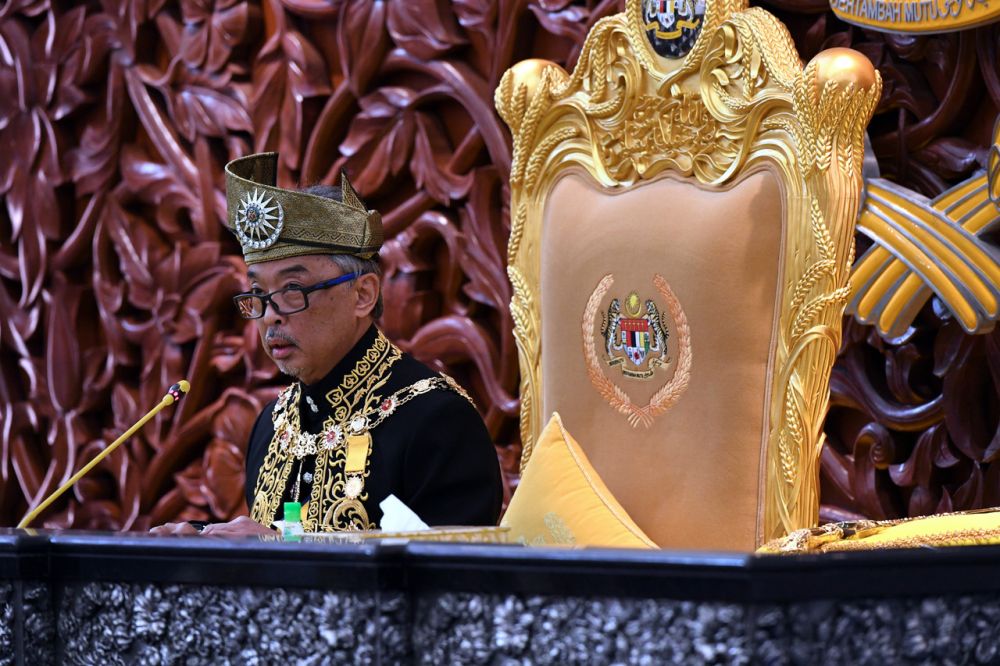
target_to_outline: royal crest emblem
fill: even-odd
[[[656,53],[662,57],[677,58],[685,56],[693,47],[701,31],[705,12],[705,0],[643,0],[643,15],[644,25],[648,40]]]
[[[624,302],[624,313],[621,301],[617,298],[612,299],[606,313],[601,305],[614,283],[613,275],[609,274],[602,278],[588,300],[583,317],[583,348],[588,377],[594,387],[610,406],[625,416],[632,427],[651,426],[655,418],[670,409],[686,391],[691,377],[692,356],[690,327],[680,303],[667,281],[660,275],[653,275],[653,285],[659,298],[642,301],[637,291],[631,291]],[[651,379],[660,367],[667,370],[660,373],[663,384],[656,389],[645,404],[635,402],[630,394],[636,385],[619,385],[604,372],[607,366],[620,368],[622,376],[638,379]],[[669,357],[667,342],[672,333],[677,335],[670,345],[675,349],[676,359]],[[604,347],[604,355],[598,351],[599,345]]]
[[[260,191],[255,188],[253,192],[246,192],[240,201],[235,220],[236,233],[241,243],[245,248],[262,249],[273,245],[278,239],[283,228],[284,217],[281,205],[265,191]]]
[[[667,365],[670,359],[667,355],[667,341],[669,333],[666,319],[661,313],[653,300],[646,300],[644,306],[637,292],[633,291],[626,298],[624,316],[618,299],[612,300],[602,326],[601,333],[605,340],[608,365],[621,366],[622,374],[629,377],[647,379],[653,375],[656,368]]]

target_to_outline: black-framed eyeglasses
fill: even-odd
[[[254,319],[262,317],[268,304],[280,315],[289,315],[309,308],[308,293],[332,287],[354,279],[360,275],[356,272],[351,272],[310,286],[298,287],[288,287],[265,294],[243,293],[234,296],[233,300],[237,307],[241,316],[245,319]]]

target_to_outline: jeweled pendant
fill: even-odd
[[[345,497],[352,499],[356,499],[361,493],[363,489],[363,483],[360,476],[351,476],[346,480],[345,487]]]

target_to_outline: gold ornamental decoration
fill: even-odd
[[[628,0],[625,12],[599,21],[591,30],[572,75],[547,60],[527,60],[506,71],[495,94],[496,107],[514,136],[510,182],[512,226],[508,249],[508,273],[513,289],[511,307],[520,362],[522,464],[527,461],[546,417],[540,410],[542,392],[540,304],[542,218],[547,195],[562,172],[582,168],[600,186],[626,189],[668,171],[707,185],[723,185],[757,167],[771,168],[781,181],[786,220],[781,259],[778,336],[767,423],[769,427],[763,472],[763,520],[759,543],[818,522],[818,463],[829,393],[829,374],[840,342],[842,313],[849,293],[848,278],[854,251],[854,223],[860,197],[864,130],[881,93],[881,78],[866,58],[846,48],[823,51],[803,68],[786,28],[770,13],[737,0],[656,3]]]
[[[987,170],[947,190],[931,200],[918,193],[881,178],[866,180],[866,195],[858,223],[858,228],[876,242],[855,264],[851,275],[852,292],[846,311],[862,323],[873,325],[885,337],[898,337],[908,329],[919,311],[933,294],[968,334],[979,334],[993,330],[1000,315],[1000,261],[983,237],[996,230],[1000,222],[1000,125],[1000,119],[995,125]]]
[[[831,0],[830,7],[837,17],[846,22],[863,27],[886,32],[928,34],[970,29],[1000,20],[1000,6],[996,3],[990,4],[989,0]]]

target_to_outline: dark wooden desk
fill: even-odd
[[[0,664],[90,663],[94,664],[447,663],[872,663],[984,663],[1000,661],[1000,547],[983,547],[786,557],[690,552],[534,549],[506,546],[416,543],[299,544],[206,538],[156,538],[126,534],[0,530]]]

